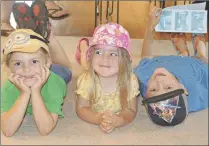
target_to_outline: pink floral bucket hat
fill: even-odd
[[[121,48],[125,49],[128,53],[130,57],[130,60],[133,60],[131,59],[130,46],[130,37],[128,32],[125,28],[120,25],[119,24],[110,22],[110,23],[100,25],[96,27],[94,31],[92,40],[90,44],[89,45],[89,40],[86,38],[82,38],[79,42],[77,50],[75,57],[78,63],[80,64],[80,42],[84,40],[89,46],[86,51],[86,57],[87,61],[89,59],[90,51],[91,51],[93,46],[98,45],[107,45],[119,48]]]

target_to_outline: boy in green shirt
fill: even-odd
[[[61,118],[63,117],[62,108],[63,99],[66,94],[66,84],[64,80],[59,76],[49,70],[51,63],[51,58],[49,52],[49,48],[42,36],[29,29],[19,29],[10,34],[7,40],[3,49],[3,58],[7,65],[10,71],[10,75],[3,85],[1,92],[1,127],[2,131],[5,136],[13,136],[20,126],[24,118],[25,114],[33,115],[37,128],[41,135],[46,135],[50,133],[55,127],[59,117]]]

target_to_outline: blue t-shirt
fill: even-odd
[[[156,68],[164,68],[166,69],[176,77],[177,77],[181,84],[183,84],[187,90],[189,94],[189,96],[187,96],[188,108],[188,112],[197,111],[204,109],[208,107],[208,64],[205,63],[198,59],[192,57],[172,56],[159,56],[161,57],[156,57],[151,59],[147,58],[142,59],[139,64],[135,69],[135,72],[140,82],[140,91],[143,97],[145,97],[148,82],[153,73]]]

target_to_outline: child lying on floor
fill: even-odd
[[[188,112],[193,112],[202,110],[208,108],[208,58],[206,52],[206,46],[205,42],[198,38],[195,47],[197,52],[196,56],[160,56],[156,57],[152,56],[152,54],[153,32],[155,27],[159,21],[161,12],[161,9],[154,7],[149,14],[149,19],[142,48],[141,58],[142,58],[139,64],[135,69],[135,73],[140,81],[140,91],[143,98],[143,102],[147,110],[149,116],[153,122],[159,125],[166,126],[173,126],[178,124],[182,122],[186,117]],[[183,55],[185,50],[181,49],[182,50],[177,50]],[[185,41],[178,41],[183,43]],[[185,44],[181,44],[182,46]]]
[[[84,56],[80,54],[80,45],[81,41],[89,41],[86,39],[81,39],[78,46],[77,61],[84,67],[83,61],[81,61],[83,56],[87,57],[89,62],[88,66],[83,74],[78,78],[77,83],[77,87],[76,92],[77,96],[76,103],[76,112],[79,117],[83,120],[90,123],[99,125],[100,128],[103,132],[108,133],[112,132],[116,128],[121,127],[128,124],[133,121],[136,115],[137,111],[137,97],[139,93],[138,81],[132,70],[131,62],[132,62],[130,51],[130,39],[128,31],[118,24],[114,23],[108,23],[104,25],[99,25],[95,30],[93,35],[93,39]]]
[[[25,114],[29,114],[34,116],[35,123],[41,135],[45,135],[49,134],[55,127],[58,120],[58,117],[63,118],[62,108],[63,100],[66,94],[66,84],[63,78],[62,78],[49,70],[51,63],[51,59],[48,46],[46,42],[42,36],[29,29],[20,29],[16,30],[10,34],[3,48],[3,59],[10,71],[9,77],[3,85],[1,92],[1,127],[2,131],[5,136],[13,136],[20,126],[24,118]]]

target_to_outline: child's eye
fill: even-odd
[[[32,60],[32,63],[35,64],[39,62],[38,60]]]
[[[118,54],[116,53],[112,53],[109,55],[114,56],[118,56]]]
[[[97,50],[95,53],[99,55],[103,54],[102,53],[102,52]]]
[[[13,65],[16,66],[20,66],[22,64],[19,62],[17,62]]]
[[[154,89],[150,89],[151,92],[155,92],[157,90],[153,88]]]
[[[165,87],[170,90],[171,89],[174,87],[169,86]]]

